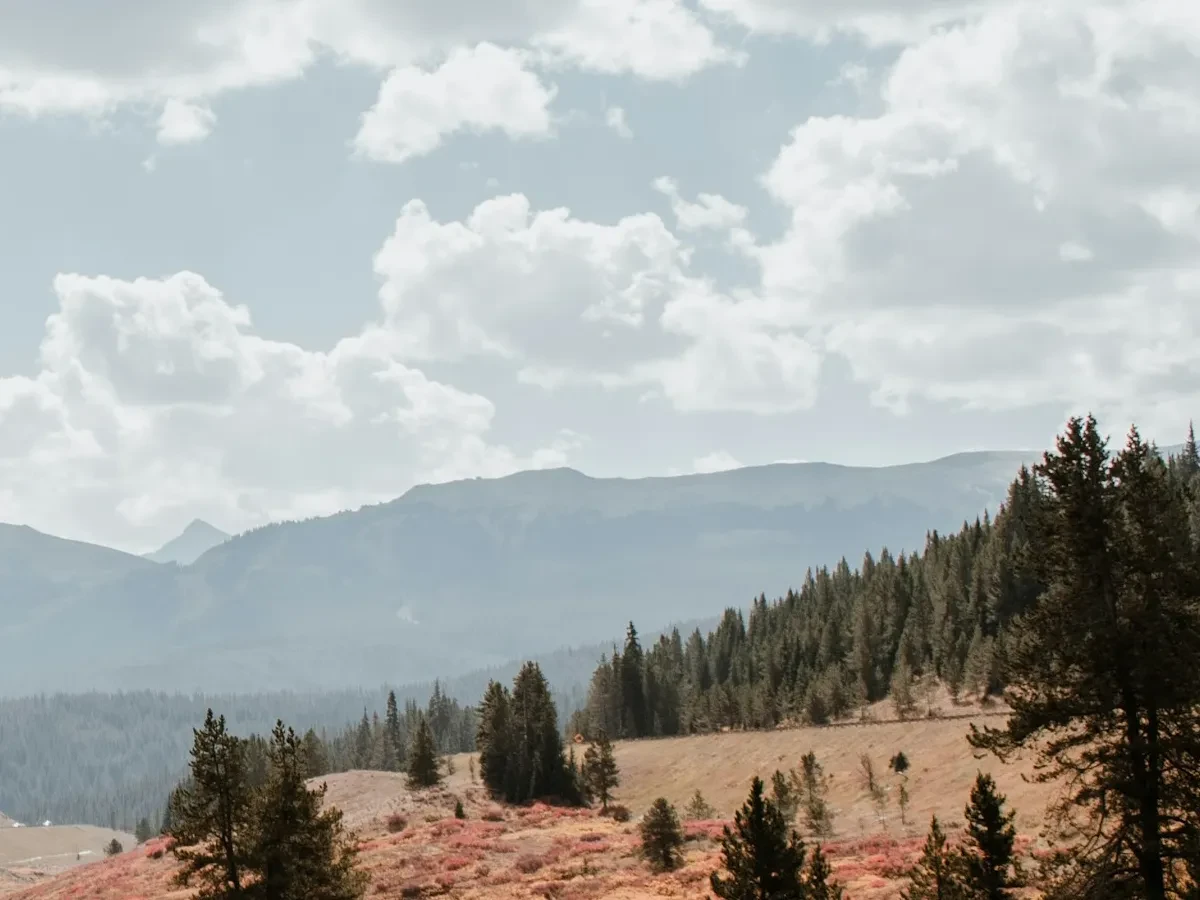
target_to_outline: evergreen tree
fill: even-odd
[[[514,751],[512,744],[511,696],[506,688],[496,681],[490,681],[481,703],[476,745],[480,755],[479,771],[481,780],[493,796],[500,797],[505,795],[509,760]]]
[[[789,830],[783,816],[770,800],[764,796],[764,783],[756,776],[753,780],[749,797],[740,810],[736,812],[733,829],[725,825],[722,842],[722,866],[729,874],[724,879],[715,871],[710,877],[710,885],[714,894],[723,900],[807,900],[803,876],[806,851],[803,843],[795,832]]]
[[[110,857],[118,855],[124,852],[123,846],[117,838],[113,838],[104,848],[105,855]]]
[[[1004,729],[972,729],[971,742],[1004,758],[1021,747],[1034,747],[1041,762],[1040,780],[1062,779],[1072,787],[1060,807],[1069,823],[1091,834],[1075,855],[1069,891],[1083,900],[1129,891],[1148,900],[1166,900],[1172,872],[1190,857],[1191,837],[1200,827],[1200,777],[1196,773],[1193,738],[1200,726],[1200,570],[1191,538],[1184,491],[1155,452],[1132,430],[1124,450],[1112,460],[1093,418],[1071,420],[1056,447],[1035,470],[1045,495],[1039,510],[1028,522],[1028,558],[1046,588],[1015,629],[1004,659],[1011,715]]]
[[[814,847],[805,875],[806,900],[841,900],[844,896],[843,888],[831,882],[832,869],[819,844]]]
[[[367,876],[356,868],[357,844],[342,833],[342,813],[336,807],[321,811],[326,786],[311,791],[306,785],[307,767],[302,741],[293,731],[277,721],[269,748],[270,770],[267,783],[257,799],[251,852],[259,877],[251,889],[253,896],[265,900],[357,900],[365,894]]]
[[[557,719],[557,712],[546,680],[537,663],[526,662],[515,678],[511,698],[507,701],[509,730],[503,740],[507,748],[504,764],[503,797],[509,803],[521,803],[536,799],[556,799],[571,803],[580,802],[576,777],[570,770]],[[494,751],[485,743],[480,752],[489,755]]]
[[[442,776],[432,732],[427,719],[423,715],[419,720],[409,754],[408,787],[415,789],[431,787],[441,783]]]
[[[144,843],[154,835],[154,830],[148,818],[143,816],[138,822],[135,829],[135,837],[138,844]]]
[[[303,739],[303,749],[307,778],[315,778],[327,774],[329,770],[329,762],[324,745],[320,737],[316,734],[315,730],[310,728],[306,732]]]
[[[371,753],[373,746],[373,737],[370,720],[365,707],[356,733],[353,765],[354,769],[369,769],[371,762]]]
[[[822,767],[814,754],[811,750],[801,758],[801,775],[800,780],[801,802],[807,827],[811,833],[821,838],[830,838],[833,834],[833,815],[827,801],[828,783]]]
[[[189,887],[194,879],[200,882],[199,897],[203,900],[238,900],[245,897],[243,879],[250,860],[246,842],[251,822],[251,792],[247,782],[243,742],[227,732],[224,716],[216,717],[209,709],[202,729],[193,729],[194,739],[189,782],[177,790],[169,835],[175,840],[171,851],[183,865],[175,879],[181,887]]]
[[[964,849],[964,870],[967,883],[980,900],[1012,900],[1017,883],[1013,870],[1015,834],[1014,820],[1015,812],[1004,812],[1005,797],[997,793],[995,784],[990,775],[978,773],[965,814],[967,826],[967,840]]]
[[[612,798],[612,789],[619,786],[619,770],[616,763],[612,744],[606,733],[600,732],[595,743],[585,751],[582,774],[589,795],[600,801],[602,811],[607,811],[609,802]]]
[[[909,874],[909,885],[901,894],[903,900],[971,900],[963,881],[961,869],[961,858],[948,847],[946,837],[936,816],[933,816],[921,857]]]
[[[641,841],[640,853],[655,872],[671,871],[679,867],[683,861],[682,849],[684,844],[684,837],[679,819],[675,809],[666,799],[661,797],[655,800],[643,818],[639,826]]]
[[[772,800],[788,823],[792,823],[796,816],[800,803],[800,797],[797,786],[789,776],[780,770],[775,770],[772,776]]]
[[[649,733],[644,688],[643,655],[634,624],[629,622],[624,649],[620,659],[620,678],[624,735],[629,738],[637,738],[645,736]]]
[[[405,760],[405,749],[397,702],[394,690],[389,690],[386,706],[384,727],[386,738],[391,747],[391,757],[394,762],[395,767],[392,771],[397,771],[403,768]]]
[[[687,821],[704,821],[716,819],[716,811],[706,800],[698,788],[685,808],[684,815]]]

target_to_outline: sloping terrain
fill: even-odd
[[[975,452],[917,465],[859,469],[825,464],[780,464],[705,475],[639,479],[594,479],[568,469],[518,473],[510,477],[417,487],[393,502],[320,519],[262,527],[214,547],[189,566],[155,566],[147,561],[98,583],[63,583],[48,612],[29,596],[18,559],[0,565],[0,592],[8,626],[0,635],[0,689],[10,694],[60,689],[254,690],[409,682],[489,667],[517,657],[619,633],[631,618],[645,631],[747,603],[761,591],[774,596],[799,583],[808,567],[860,559],[864,548],[917,549],[930,528],[951,530],[1000,502],[1019,465],[1033,454]]]
[[[180,565],[190,565],[207,551],[229,539],[230,535],[201,520],[197,519],[193,521],[177,536],[152,553],[146,554],[146,558],[157,563],[176,563]]]
[[[622,783],[616,793],[637,818],[657,795],[682,803],[699,787],[725,817],[744,799],[751,776],[798,764],[800,755],[812,748],[832,775],[829,799],[836,811],[835,838],[826,845],[836,875],[854,900],[897,898],[904,870],[917,856],[931,812],[957,828],[976,769],[991,771],[1017,811],[1022,853],[1039,852],[1034,835],[1040,826],[1048,789],[1021,780],[1029,765],[1004,766],[972,757],[964,738],[968,722],[993,720],[956,718],[633,742],[616,745]],[[686,867],[669,875],[653,876],[637,856],[636,823],[619,824],[590,810],[561,810],[539,806],[502,809],[484,798],[464,755],[444,788],[415,794],[405,789],[403,775],[357,771],[329,777],[327,801],[343,810],[346,823],[361,840],[363,865],[372,875],[368,896],[415,897],[448,894],[468,900],[500,898],[549,898],[565,900],[708,897],[707,876],[719,863],[720,820],[687,823]],[[124,856],[71,871],[14,894],[12,900],[60,900],[83,896],[96,900],[161,899],[189,896],[168,885],[173,863],[157,840]],[[903,824],[893,801],[881,820],[856,776],[860,753],[870,753],[884,784],[894,789],[898,778],[885,769],[888,757],[903,749],[912,761],[908,784],[913,801]],[[468,819],[455,820],[452,813],[455,799],[463,799]],[[404,826],[394,833],[387,824],[394,815]]]

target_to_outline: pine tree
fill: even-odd
[[[800,801],[800,795],[794,780],[780,770],[775,770],[772,776],[772,800],[783,816],[789,824],[793,822],[799,809]]]
[[[105,855],[110,857],[118,855],[124,852],[123,846],[117,838],[113,838],[104,848]]]
[[[432,787],[442,782],[442,776],[432,732],[427,719],[421,715],[416,729],[409,755],[408,786],[413,789]]]
[[[342,833],[342,813],[335,808],[321,811],[326,786],[311,791],[306,784],[307,768],[302,741],[293,731],[277,721],[269,747],[270,771],[267,782],[256,801],[251,855],[260,875],[252,890],[255,896],[271,900],[357,900],[365,894],[367,876],[356,868],[357,844]]]
[[[1126,890],[1149,900],[1166,900],[1169,873],[1187,860],[1200,817],[1194,798],[1200,793],[1190,736],[1200,729],[1200,573],[1182,489],[1172,482],[1161,458],[1132,430],[1124,450],[1112,460],[1093,418],[1071,420],[1056,447],[1035,470],[1044,494],[1038,513],[1028,521],[1030,565],[1046,588],[1014,630],[1005,655],[1006,698],[1013,710],[1004,729],[972,729],[971,743],[1005,758],[1021,747],[1034,747],[1040,760],[1039,780],[1061,779],[1072,786],[1059,809],[1075,826],[1089,829],[1093,836],[1076,852],[1070,891],[1084,900]]]
[[[1194,424],[1189,420],[1187,436],[1183,449],[1180,455],[1181,473],[1186,482],[1200,473],[1200,451],[1197,446],[1194,430]]]
[[[386,706],[384,726],[386,738],[390,745],[395,768],[391,771],[398,771],[403,768],[405,760],[405,750],[397,702],[394,690],[389,690]]]
[[[194,879],[201,883],[199,897],[205,900],[236,900],[245,896],[243,878],[250,861],[246,840],[251,822],[251,792],[248,786],[243,742],[227,732],[224,716],[216,717],[209,708],[202,730],[193,730],[194,740],[188,785],[177,790],[169,835],[175,840],[171,851],[183,865],[175,879],[180,887],[189,887]]]
[[[789,830],[783,816],[770,800],[764,796],[764,783],[757,776],[753,779],[749,798],[736,814],[733,829],[725,825],[722,841],[722,865],[729,875],[724,879],[715,871],[710,877],[710,885],[714,894],[723,900],[807,900],[803,878],[806,850],[798,834]]]
[[[678,816],[674,807],[664,798],[656,798],[639,825],[641,840],[640,854],[656,873],[674,870],[682,864],[684,837]]]
[[[307,778],[315,778],[327,774],[329,770],[329,763],[325,747],[320,737],[316,734],[315,730],[310,728],[306,732],[303,739],[303,748]]]
[[[567,757],[557,720],[557,713],[547,682],[536,662],[526,662],[515,678],[509,706],[510,733],[508,738],[509,752],[507,760],[504,797],[509,803],[521,803],[536,799],[555,799],[570,803],[580,803],[575,776],[569,771]]]
[[[716,811],[706,800],[698,788],[685,808],[684,815],[687,821],[704,821],[716,819]]]
[[[806,900],[842,900],[844,893],[843,887],[831,883],[832,868],[818,843],[814,848],[807,867],[805,876]]]
[[[353,765],[355,769],[368,769],[371,761],[371,753],[373,745],[371,723],[365,707],[356,734]]]
[[[902,654],[901,659],[894,672],[891,683],[891,697],[896,716],[902,720],[910,718],[916,711],[916,701],[913,690],[913,671],[906,654]]]
[[[624,734],[627,738],[638,738],[649,734],[644,688],[643,655],[636,630],[632,621],[628,625],[625,646],[620,658],[620,680]]]
[[[995,784],[990,775],[978,773],[965,814],[967,826],[967,840],[964,849],[964,866],[966,881],[980,900],[1012,900],[1017,883],[1013,870],[1015,834],[1014,820],[1016,812],[1003,810],[1005,798],[997,792]]]
[[[961,870],[961,858],[948,847],[946,837],[935,814],[931,820],[930,828],[921,857],[909,874],[909,885],[901,894],[903,900],[971,900],[963,882]]]
[[[154,831],[148,818],[143,816],[138,822],[135,829],[135,837],[138,844],[144,843],[154,835]]]
[[[582,774],[583,780],[590,795],[601,802],[601,810],[607,812],[609,802],[612,798],[612,789],[620,785],[619,770],[616,763],[612,744],[605,732],[599,732],[596,742],[585,751]]]
[[[499,797],[505,795],[509,760],[513,752],[512,741],[511,698],[507,689],[496,681],[490,681],[480,705],[479,721],[477,729],[476,742],[480,760],[479,767],[480,778],[492,796]]]
[[[809,751],[801,758],[801,775],[800,780],[801,804],[805,814],[805,822],[810,832],[821,838],[828,838],[833,836],[833,815],[827,801],[828,783],[823,770],[813,751]]]

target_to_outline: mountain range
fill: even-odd
[[[924,463],[875,468],[813,463],[776,464],[708,474],[636,479],[593,478],[568,468],[415,487],[394,501],[317,519],[265,526],[228,539],[210,526],[189,530],[149,558],[49,536],[23,526],[0,525],[0,693],[138,689],[229,691],[320,688],[420,681],[504,664],[511,659],[619,634],[631,618],[647,633],[671,622],[712,617],[728,606],[743,606],[760,593],[775,596],[800,583],[809,567],[861,560],[864,550],[888,547],[893,553],[921,549],[929,529],[951,530],[1000,503],[1018,468],[1041,455],[1028,452],[971,452]]]

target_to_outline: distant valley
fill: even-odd
[[[523,472],[504,478],[419,486],[392,502],[308,521],[270,525],[227,540],[209,526],[157,554],[166,564],[109,549],[50,537],[23,526],[0,526],[0,692],[9,695],[58,690],[299,690],[421,681],[481,669],[555,648],[593,642],[597,634],[618,634],[630,618],[647,630],[704,617],[799,584],[807,568],[861,559],[863,547],[919,550],[930,526],[949,531],[1000,503],[1016,470],[1041,454],[979,451],[913,465],[861,468],[815,463],[778,464],[710,474],[629,480],[592,478],[570,469]]]

